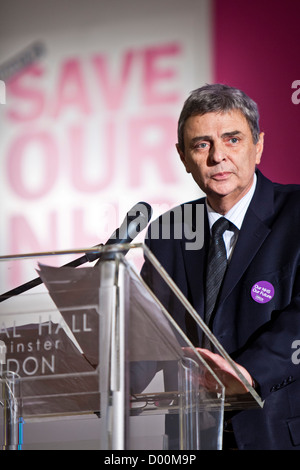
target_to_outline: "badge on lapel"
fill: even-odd
[[[273,285],[267,281],[259,281],[253,285],[251,289],[251,295],[253,299],[255,302],[263,304],[269,302],[274,296],[275,291]]]

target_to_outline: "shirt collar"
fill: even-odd
[[[250,203],[254,193],[256,187],[257,179],[256,173],[254,173],[253,183],[250,189],[241,200],[238,201],[228,212],[225,217],[240,230],[241,229],[242,223]],[[212,226],[222,215],[216,212],[212,209],[208,203],[206,197],[206,203],[210,230]]]

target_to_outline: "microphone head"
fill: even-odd
[[[105,245],[119,244],[123,244],[130,243],[142,230],[146,228],[151,218],[152,214],[152,207],[148,203],[144,202],[139,202],[131,208],[125,217],[121,225],[111,236],[108,240]],[[104,254],[86,254],[87,260],[92,261],[100,257],[99,261],[97,263],[102,259],[108,260],[110,259],[114,259],[115,255],[114,253],[108,253]]]
[[[152,214],[152,207],[147,203],[143,202],[139,202],[132,207],[128,212],[125,217],[120,227],[113,233],[109,239],[106,244],[119,244],[130,243],[142,230],[146,228],[151,218]]]
[[[142,221],[143,220],[145,224],[141,230],[146,227],[152,216],[153,211],[151,205],[145,202],[138,202],[137,204],[133,206],[127,214],[126,217],[128,221],[134,220],[138,217],[140,217]]]
[[[127,214],[124,222],[120,228],[120,233],[121,237],[124,241],[129,242],[135,238],[140,232],[146,228],[151,218],[152,214],[152,207],[148,203],[144,202],[140,202],[133,206],[132,208]]]

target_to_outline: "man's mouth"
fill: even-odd
[[[231,172],[219,172],[217,173],[212,175],[211,178],[215,180],[220,181],[225,180],[229,178],[231,174]]]

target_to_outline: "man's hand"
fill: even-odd
[[[215,373],[222,383],[226,388],[226,395],[246,394],[248,391],[246,387],[237,374],[227,361],[221,356],[210,351],[206,349],[197,348],[197,350],[202,357],[205,361]],[[214,379],[208,371],[204,377],[204,381],[203,385],[208,389],[215,389],[216,384]],[[247,381],[251,385],[253,384],[253,380],[251,376],[246,369],[239,364],[235,363],[236,366]],[[186,355],[191,357],[189,348],[184,348],[186,353],[187,351],[189,353]]]

